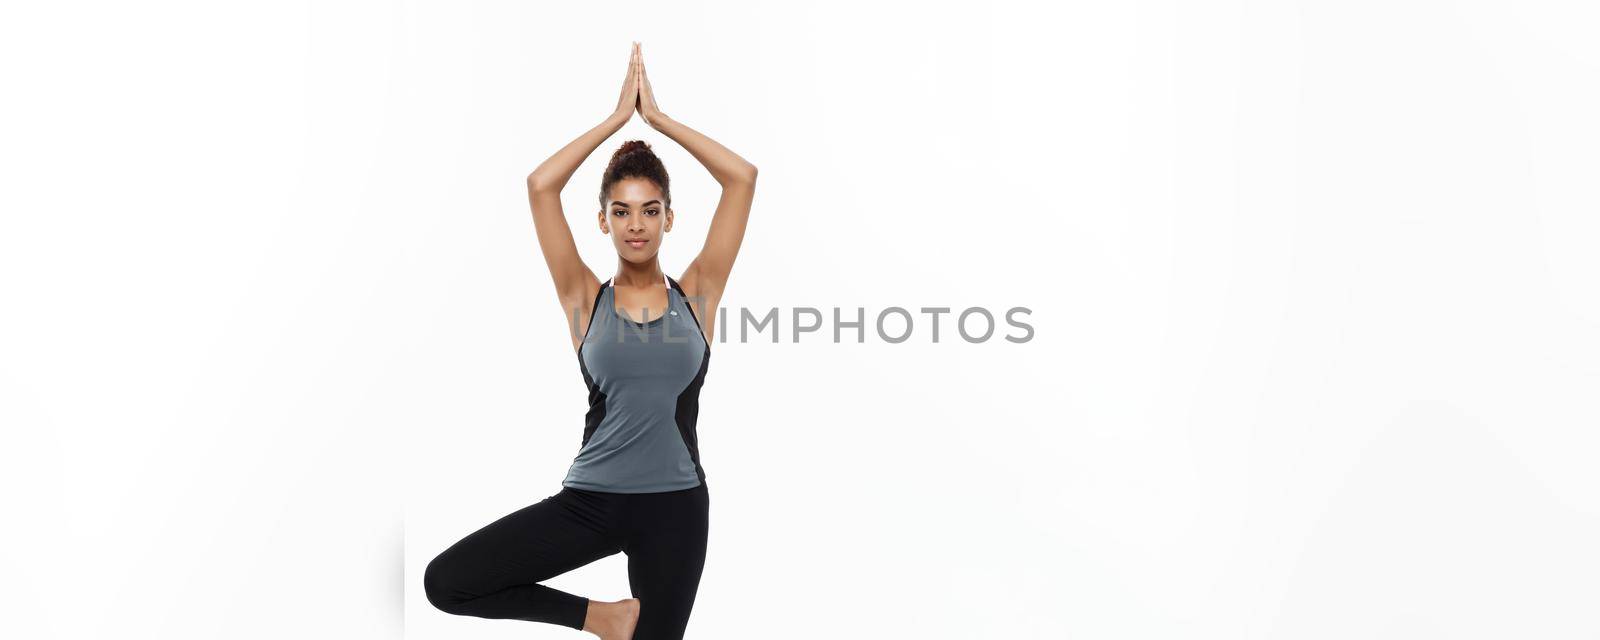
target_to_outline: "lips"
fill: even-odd
[[[648,243],[648,239],[636,239],[624,240],[628,245],[634,248],[641,248]]]

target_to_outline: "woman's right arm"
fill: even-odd
[[[635,48],[617,109],[604,121],[568,144],[538,166],[527,178],[528,194],[537,237],[564,312],[570,324],[570,333],[575,350],[580,346],[593,298],[600,284],[596,276],[581,260],[560,201],[560,193],[580,164],[603,142],[623,126],[631,117],[635,109],[637,90],[634,69],[639,54]]]

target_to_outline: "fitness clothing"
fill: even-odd
[[[590,395],[581,447],[562,483],[564,487],[618,493],[645,493],[671,491],[699,486],[706,478],[698,455],[696,427],[700,391],[709,365],[710,349],[698,321],[679,284],[667,276],[668,308],[659,317],[641,323],[618,313],[611,279],[601,284],[577,358]]]
[[[610,279],[601,285],[578,356],[590,403],[580,449],[558,493],[505,516],[458,541],[428,563],[423,580],[427,598],[436,607],[451,614],[545,622],[582,630],[590,600],[537,583],[621,551],[627,554],[630,589],[641,605],[634,640],[681,640],[696,596],[706,554],[709,495],[696,444],[698,397],[709,363],[709,346],[679,284],[667,276],[669,305],[661,317],[641,323],[618,314]]]
[[[706,484],[673,492],[631,494],[594,492],[565,487],[552,496],[503,517],[460,540],[429,563],[423,577],[427,598],[435,607],[452,614],[558,624],[582,631],[589,599],[536,583],[622,551],[628,555],[627,568],[632,596],[640,600],[640,613],[633,640],[680,640],[684,634],[698,588],[706,555],[709,497]]]

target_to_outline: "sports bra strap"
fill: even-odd
[[[694,310],[693,305],[689,302],[687,294],[677,281],[664,273],[664,276],[670,288],[678,293],[684,302],[684,306],[689,312],[690,316],[694,321],[698,328],[701,324]],[[601,295],[606,288],[612,286],[613,277],[606,280],[597,292],[595,300],[595,309],[598,310]],[[591,313],[590,324],[592,327],[594,313]]]

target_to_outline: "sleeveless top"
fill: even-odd
[[[580,448],[562,484],[571,488],[616,493],[653,493],[695,488],[704,482],[705,474],[699,460],[696,429],[699,393],[708,367],[710,351],[694,312],[678,282],[667,276],[669,308],[660,317],[644,323],[618,315],[611,278],[600,286],[586,333],[578,351],[579,367],[588,388],[589,404]]]

